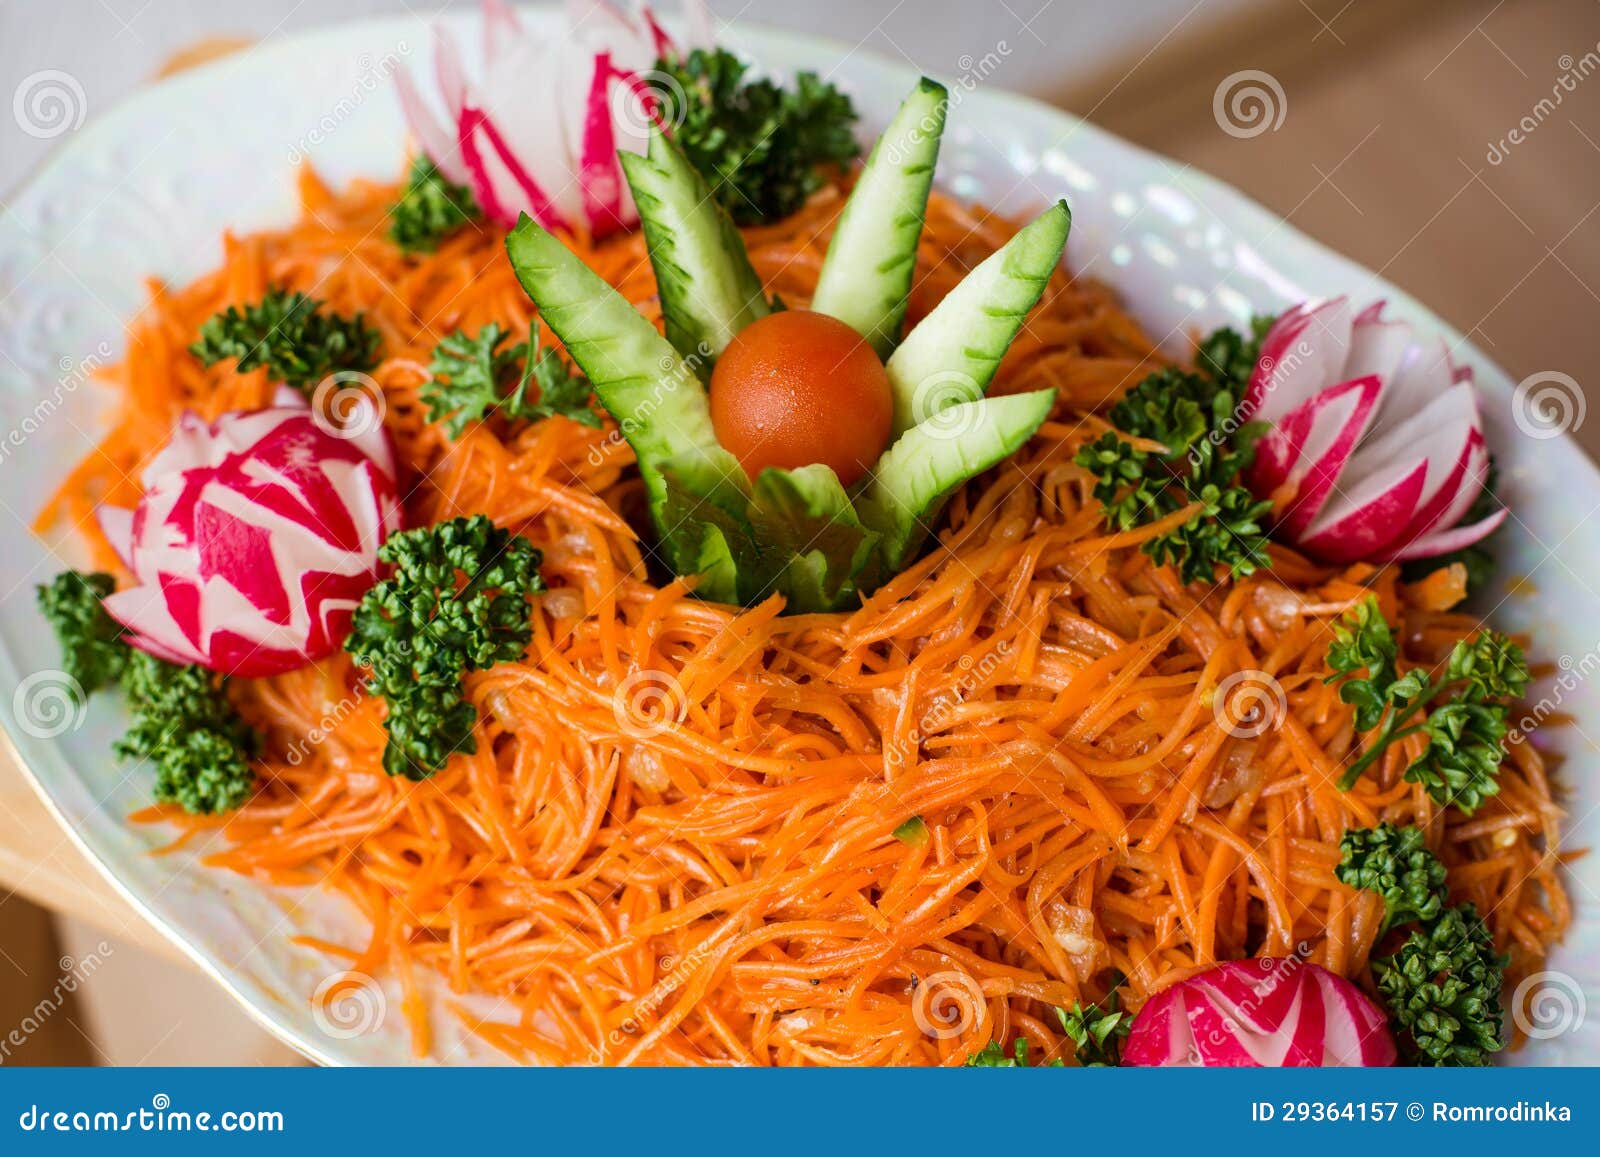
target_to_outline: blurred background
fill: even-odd
[[[1234,184],[1303,231],[1371,268],[1428,304],[1518,379],[1546,371],[1568,374],[1585,389],[1600,372],[1600,0],[867,0],[710,0],[718,21],[760,22],[822,34],[939,75],[964,73],[963,54],[974,44],[1002,46],[1002,65],[987,81],[1058,105],[1130,140]],[[261,1032],[136,915],[67,842],[15,770],[0,759],[0,1064],[294,1064],[296,1058]],[[377,13],[428,15],[452,4],[410,0],[0,0],[0,94],[23,101],[27,79],[45,69],[62,71],[79,83],[91,119],[138,87],[219,51]],[[9,118],[0,121],[0,205],[59,141],[35,139]],[[1224,106],[1242,82],[1269,91],[1276,114],[1271,124],[1231,120]],[[1600,457],[1599,417],[1575,431],[1591,455]]]

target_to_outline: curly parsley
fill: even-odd
[[[476,709],[464,699],[461,681],[465,673],[520,659],[532,636],[529,596],[545,589],[538,569],[543,557],[526,539],[494,525],[486,516],[478,515],[391,535],[379,552],[380,560],[394,568],[391,576],[370,589],[357,609],[345,648],[365,670],[368,692],[385,698],[389,709],[385,725],[389,739],[382,759],[387,773],[420,780],[442,768],[454,752],[475,752]]]
[[[1433,921],[1443,912],[1445,898],[1446,873],[1444,867],[1425,846],[1424,833],[1416,827],[1401,828],[1385,823],[1374,829],[1353,829],[1346,831],[1341,842],[1342,862],[1336,870],[1337,879],[1348,886],[1374,892],[1384,899],[1387,914],[1385,927],[1411,921]]]
[[[409,253],[426,253],[434,250],[455,231],[479,219],[481,212],[469,188],[449,182],[426,155],[418,155],[413,159],[401,197],[390,210],[389,237],[403,250]]]
[[[122,638],[123,629],[104,609],[102,601],[114,591],[114,577],[104,573],[87,574],[69,570],[59,574],[49,583],[37,587],[38,604],[60,643],[63,669],[87,694],[119,681],[127,662],[130,648]]]
[[[234,810],[249,797],[256,779],[250,760],[259,753],[260,737],[236,713],[217,678],[203,667],[172,665],[138,650],[131,653],[122,683],[135,717],[128,731],[115,747],[122,758],[150,761],[156,771],[155,798],[177,804],[192,814],[214,814]]]
[[[1477,1066],[1488,1064],[1492,1054],[1503,1047],[1501,995],[1508,958],[1496,952],[1492,935],[1471,903],[1449,907],[1445,868],[1425,847],[1421,830],[1384,823],[1377,828],[1347,830],[1341,842],[1342,860],[1335,872],[1341,883],[1380,894],[1386,906],[1386,928],[1409,925],[1412,929],[1394,953],[1374,955],[1371,965],[1376,985],[1386,1004],[1404,1053],[1416,1065]]]
[[[247,800],[256,779],[250,762],[259,752],[261,737],[236,714],[224,690],[225,681],[199,666],[174,665],[133,648],[124,638],[121,626],[104,610],[103,601],[115,588],[110,574],[66,571],[38,589],[40,607],[55,631],[62,650],[64,668],[86,693],[120,683],[134,718],[127,732],[114,747],[121,758],[149,761],[156,771],[155,799],[177,804],[193,814],[213,814],[232,810]]]
[[[810,72],[798,73],[793,88],[785,89],[767,78],[747,79],[747,63],[724,49],[694,49],[683,58],[658,60],[654,74],[646,74],[661,105],[661,116],[692,164],[705,175],[716,196],[738,224],[759,224],[793,214],[824,181],[822,169],[852,161],[860,152],[852,130],[858,116],[848,96]]]
[[[334,372],[370,370],[376,363],[382,335],[366,324],[363,313],[348,317],[324,311],[320,302],[302,293],[271,289],[260,302],[242,307],[233,306],[211,317],[200,327],[199,338],[189,349],[207,367],[234,358],[241,373],[266,366],[272,379],[306,391]]]
[[[1108,524],[1121,531],[1160,520],[1198,502],[1199,508],[1185,523],[1147,542],[1142,549],[1158,562],[1175,564],[1184,583],[1213,579],[1219,565],[1238,578],[1269,564],[1264,520],[1271,506],[1234,481],[1252,459],[1254,444],[1263,429],[1258,423],[1238,424],[1241,394],[1237,388],[1208,375],[1167,368],[1148,376],[1111,408],[1109,418],[1115,429],[1080,449],[1076,461],[1096,476],[1095,497],[1101,501]],[[1159,452],[1137,448],[1130,437],[1160,444]]]

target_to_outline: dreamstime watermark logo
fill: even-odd
[[[1312,344],[1303,337],[1280,358],[1267,355],[1259,357],[1252,375],[1261,382],[1260,391],[1253,393],[1247,388],[1245,394],[1237,400],[1231,412],[1207,432],[1204,441],[1198,441],[1190,447],[1188,456],[1191,466],[1201,466],[1203,454],[1202,447],[1206,442],[1215,448],[1232,439],[1239,430],[1253,420],[1266,398],[1271,397],[1298,367],[1314,354]]]
[[[312,1018],[321,1032],[334,1039],[346,1040],[372,1033],[383,1025],[387,1012],[387,999],[383,990],[373,977],[357,970],[334,973],[318,985],[312,996]]]
[[[654,669],[644,669],[630,674],[619,683],[613,695],[613,712],[616,723],[623,732],[636,739],[648,739],[661,734],[684,720],[687,715],[688,705],[684,691],[678,680],[670,673]]]
[[[932,137],[939,135],[950,112],[960,108],[967,96],[974,92],[993,76],[1012,53],[1009,43],[1002,39],[980,57],[964,52],[956,61],[960,74],[947,89],[945,96],[936,110],[927,114],[891,140],[886,134],[878,147],[884,150],[885,159],[896,165],[902,163],[908,153],[919,148]]]
[[[62,407],[68,396],[72,395],[112,358],[112,349],[108,342],[101,341],[92,353],[79,360],[64,356],[56,363],[60,374],[53,390],[39,398],[30,411],[0,439],[0,463],[4,462],[14,451],[19,449]]]
[[[1220,82],[1213,96],[1213,115],[1218,126],[1227,134],[1239,139],[1250,139],[1281,127],[1286,117],[1288,100],[1281,84],[1272,74],[1256,69],[1247,69],[1232,73]]]
[[[307,157],[311,150],[321,145],[375,93],[388,90],[390,79],[411,50],[408,41],[400,40],[393,51],[386,52],[375,61],[371,53],[364,53],[358,59],[359,74],[351,90],[345,95],[290,147],[288,157],[291,164],[298,165]]]
[[[57,668],[32,673],[20,682],[13,696],[12,710],[18,725],[24,733],[38,739],[52,739],[81,727],[86,711],[86,695],[80,683],[71,675]]]
[[[689,102],[682,85],[670,72],[650,70],[632,76],[614,85],[610,92],[609,102],[614,123],[631,133],[641,136],[648,135],[655,126],[668,133],[674,132],[682,126],[687,114]]]
[[[61,70],[47,69],[26,76],[13,92],[13,114],[15,122],[24,133],[37,139],[51,139],[80,128],[87,114],[86,94],[80,82],[71,74]]]
[[[315,388],[311,401],[312,417],[317,426],[333,436],[343,439],[358,439],[374,432],[382,427],[387,411],[386,395],[374,378],[360,371],[344,370],[327,375]]]
[[[1562,654],[1558,660],[1559,672],[1550,683],[1548,691],[1532,704],[1517,722],[1516,731],[1522,737],[1528,736],[1561,708],[1569,696],[1600,670],[1600,642],[1576,659],[1571,653]]]
[[[733,936],[733,928],[726,927],[681,956],[663,955],[656,961],[661,978],[649,991],[632,1004],[628,1016],[608,1033],[606,1040],[613,1047],[619,1047],[654,1023],[660,1011],[698,969],[713,956],[718,948]],[[606,1059],[598,1053],[591,1058],[597,1065]]]
[[[1525,978],[1516,986],[1511,999],[1512,1018],[1517,1027],[1532,1040],[1548,1040],[1576,1031],[1586,1021],[1587,999],[1582,987],[1574,977],[1560,971],[1540,971]]]
[[[320,745],[363,705],[363,700],[353,696],[344,696],[336,704],[302,735],[289,744],[285,752],[285,759],[290,766],[297,767],[305,760],[312,750]],[[411,647],[404,646],[399,649],[409,654]]]
[[[980,407],[965,404],[984,397],[984,391],[970,375],[956,370],[944,370],[930,375],[919,382],[913,393],[912,415],[916,428],[939,440],[957,440],[969,434],[982,419]]]
[[[911,762],[924,739],[943,730],[952,720],[960,707],[975,690],[985,684],[1012,652],[1012,642],[1002,639],[976,660],[969,654],[962,654],[957,661],[957,668],[961,673],[955,682],[935,693],[929,706],[919,717],[905,745],[886,743],[884,753],[887,766],[893,770]]]
[[[77,991],[105,962],[115,951],[110,942],[100,941],[94,950],[78,958],[68,955],[61,957],[58,963],[60,975],[52,990],[36,1003],[28,1013],[0,1039],[0,1065],[10,1059],[13,1051],[22,1047],[30,1037],[64,1006],[69,996]]]
[[[1232,737],[1245,739],[1256,738],[1278,726],[1287,713],[1288,706],[1286,693],[1276,678],[1261,669],[1248,669],[1231,673],[1219,682],[1213,696],[1213,712],[1217,724]]]
[[[1583,81],[1600,69],[1600,41],[1596,46],[1577,59],[1570,54],[1562,54],[1556,62],[1561,71],[1552,85],[1550,96],[1541,98],[1500,139],[1489,142],[1485,158],[1490,165],[1497,166],[1503,163],[1514,148],[1528,140]]]
[[[917,1027],[927,1036],[941,1040],[959,1037],[977,1028],[985,1017],[986,1007],[982,989],[973,977],[961,970],[949,970],[932,974],[918,983],[912,997],[912,1014]]]
[[[636,404],[626,415],[611,415],[617,422],[617,428],[589,447],[586,457],[590,466],[597,469],[604,465],[608,453],[630,438],[635,432],[649,427],[655,414],[669,398],[686,385],[698,390],[705,388],[700,376],[702,370],[714,360],[714,353],[708,343],[701,342],[691,354],[683,356],[671,355],[661,357],[657,366],[660,375],[649,395]]]
[[[1519,430],[1530,437],[1541,440],[1554,438],[1565,432],[1574,432],[1580,428],[1586,416],[1586,400],[1581,386],[1572,376],[1556,371],[1542,371],[1523,379],[1515,389],[1512,402],[1512,419]]]

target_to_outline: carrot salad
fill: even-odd
[[[264,885],[334,888],[371,922],[365,944],[314,944],[336,967],[401,978],[418,1056],[431,1050],[435,1017],[457,1015],[506,1054],[529,1062],[627,1064],[958,1064],[989,1042],[1025,1038],[1041,1060],[1072,1054],[1053,1009],[1103,999],[1116,976],[1126,1009],[1218,961],[1298,954],[1344,977],[1361,972],[1382,928],[1383,901],[1336,882],[1342,833],[1386,820],[1418,826],[1448,869],[1452,899],[1476,904],[1516,978],[1534,971],[1571,916],[1558,874],[1560,813],[1541,754],[1513,741],[1494,797],[1467,818],[1401,777],[1422,739],[1400,741],[1348,792],[1335,782],[1358,737],[1325,663],[1333,622],[1372,593],[1412,660],[1438,660],[1479,624],[1453,609],[1464,594],[1459,566],[1408,586],[1395,568],[1319,566],[1274,542],[1270,568],[1237,580],[1186,586],[1139,548],[1192,513],[1113,533],[1075,453],[1109,427],[1096,412],[1165,361],[1108,289],[1059,270],[1000,368],[991,393],[1055,388],[1058,408],[1024,449],[953,497],[933,549],[848,612],[786,616],[777,596],[746,610],[700,600],[660,567],[637,530],[642,485],[614,423],[595,430],[558,417],[502,429],[485,422],[450,441],[418,396],[433,345],[457,327],[527,328],[532,314],[494,227],[465,228],[428,256],[405,256],[384,235],[396,187],[365,182],[339,192],[302,173],[303,218],[285,230],[225,238],[222,267],[184,287],[154,283],[112,380],[122,399],[108,433],[49,503],[40,524],[79,527],[101,569],[127,574],[91,518],[96,505],[134,506],[139,471],[186,408],[207,417],[269,404],[267,371],[201,366],[186,350],[205,318],[278,287],[305,291],[382,332],[384,358],[374,371],[401,460],[408,526],[483,513],[542,550],[544,582],[525,659],[467,676],[466,695],[480,716],[478,747],[420,783],[383,774],[384,701],[367,697],[343,652],[283,675],[230,684],[238,711],[266,737],[254,799],[222,818],[156,807],[136,818],[225,838],[208,862]],[[1016,223],[933,192],[907,319],[913,323],[1016,232]],[[808,303],[846,190],[830,185],[780,224],[743,229],[756,273],[791,308]],[[659,312],[642,234],[570,240],[587,264],[654,320]],[[491,1019],[423,998],[429,973],[455,993],[500,997]]]

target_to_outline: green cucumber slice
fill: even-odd
[[[893,433],[897,435],[953,405],[981,398],[998,365],[1060,262],[1071,225],[1070,209],[1064,199],[1043,213],[966,276],[907,336],[886,363],[894,404]]]
[[[667,339],[701,376],[708,380],[712,364],[736,333],[771,311],[761,282],[750,263],[742,237],[700,173],[658,128],[652,131],[646,156],[623,151],[618,156],[639,210],[660,295]]]
[[[736,459],[719,444],[714,433],[707,396],[696,373],[654,326],[558,239],[524,215],[505,243],[518,279],[540,310],[540,315],[593,384],[597,397],[618,423],[635,453],[662,535],[669,533],[658,517],[665,492],[659,469],[666,460],[692,458],[731,484],[743,484],[744,474]]]
[[[1047,389],[1023,394],[982,398],[948,407],[937,418],[910,429],[883,455],[857,505],[865,523],[883,536],[881,551],[885,574],[897,572],[923,542],[951,491],[1003,460],[1025,443],[1049,416],[1057,398],[1054,390]]]
[[[874,148],[842,212],[819,277],[811,308],[842,320],[864,335],[881,358],[888,358],[898,341],[916,264],[916,256],[949,100],[945,87],[925,77],[905,101]]]

